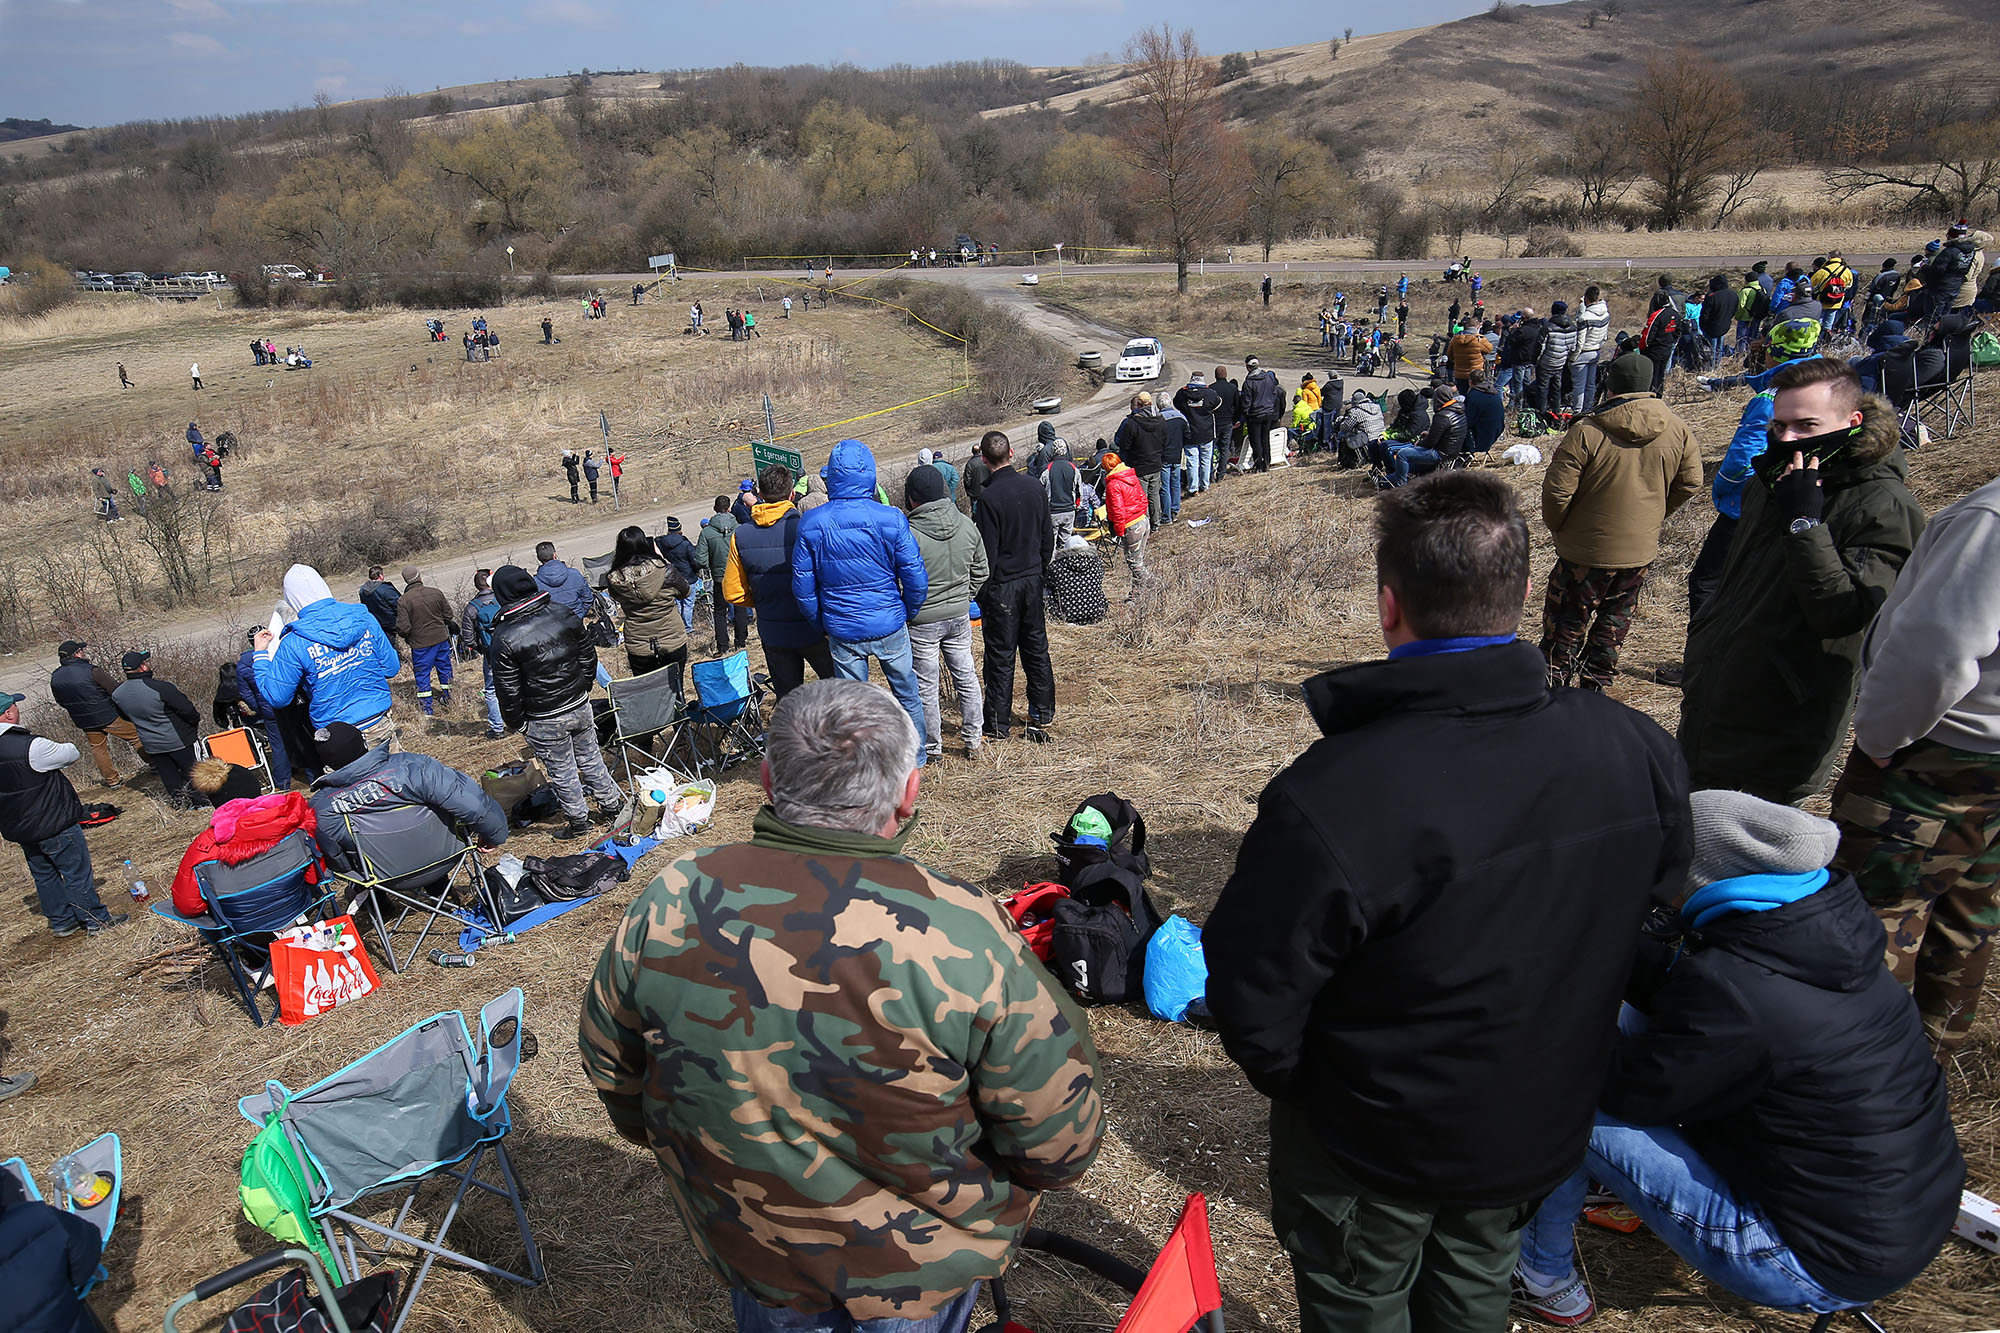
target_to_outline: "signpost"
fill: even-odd
[[[1054,246],[1058,263],[1058,278],[1060,282],[1062,275],[1062,253],[1064,246],[1064,242],[1058,241]]]
[[[599,422],[604,451],[608,459],[610,451],[610,429],[605,411],[601,409]],[[614,512],[622,511],[622,506],[619,492],[618,479],[614,477],[613,487],[614,495]]]
[[[648,261],[649,268],[657,273],[661,269],[668,270],[671,277],[676,277],[677,257],[675,252],[668,252],[663,254],[650,257]]]
[[[514,261],[515,247],[510,244],[506,248],[506,253],[509,259],[510,269],[510,276],[514,271]]]
[[[769,444],[759,440],[750,445],[753,462],[757,470],[775,464],[786,466],[796,478],[803,475],[803,458],[799,451]]]

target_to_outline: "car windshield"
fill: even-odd
[[[1153,355],[1157,351],[1155,344],[1148,340],[1136,340],[1127,344],[1122,355],[1129,357],[1140,357]]]

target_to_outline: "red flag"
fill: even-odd
[[[1221,1306],[1221,1296],[1209,1230],[1205,1197],[1198,1193],[1189,1196],[1180,1219],[1114,1333],[1188,1333],[1198,1319]]]

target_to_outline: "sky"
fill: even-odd
[[[1213,54],[1326,39],[1351,26],[1360,33],[1386,30],[1382,8],[1352,1],[1262,0],[1251,19],[1215,0],[685,0],[124,0],[0,0],[0,115],[91,126],[309,105],[320,90],[339,100],[377,96],[393,88],[421,94],[452,85],[598,69],[661,69],[849,62],[866,68],[994,57],[1034,64],[1076,64],[1102,52],[1118,52],[1138,27],[1163,21],[1191,28]],[[1485,9],[1485,0],[1405,0],[1393,9],[1396,27],[1423,26]]]

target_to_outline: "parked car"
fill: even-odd
[[[89,273],[80,280],[80,284],[85,290],[100,291],[109,291],[116,290],[116,284],[111,275],[102,273]]]
[[[136,291],[141,289],[151,281],[149,275],[140,271],[130,271],[114,275],[113,282],[116,289]]]
[[[1139,338],[1129,341],[1123,350],[1115,367],[1114,376],[1115,381],[1147,381],[1156,379],[1162,374],[1164,366],[1164,352],[1160,340],[1153,338]]]
[[[311,281],[310,275],[304,270],[295,265],[288,264],[262,265],[262,272],[268,281],[274,282],[287,280],[305,282]]]

